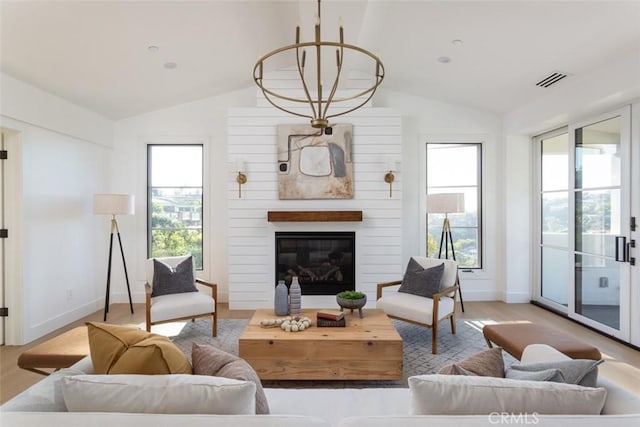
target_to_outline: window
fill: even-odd
[[[148,257],[177,256],[192,253],[197,269],[202,270],[203,263],[203,145],[148,145],[148,188],[147,192],[148,234]]]
[[[481,231],[482,215],[481,209],[482,193],[481,183],[482,171],[482,145],[478,143],[427,143],[426,155],[427,173],[427,194],[450,193],[464,193],[464,212],[447,214],[449,220],[456,260],[461,268],[470,269],[482,269],[482,235]],[[437,213],[428,213],[427,218],[427,257],[438,257],[442,230],[445,214]]]

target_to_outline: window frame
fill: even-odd
[[[151,153],[152,147],[164,146],[179,147],[201,147],[202,176],[202,184],[201,188],[202,198],[201,223],[202,243],[202,267],[195,270],[205,275],[208,270],[208,265],[209,239],[207,238],[208,220],[209,216],[208,211],[208,190],[207,185],[208,181],[207,170],[207,146],[203,140],[191,140],[191,138],[183,138],[170,141],[147,141],[144,146],[146,163],[146,186],[145,190],[146,198],[146,229],[145,250],[147,259],[151,257],[152,243],[152,215],[153,211],[152,200],[153,200],[152,193],[153,188],[168,188],[166,187],[153,187],[151,181],[151,168],[152,158]],[[189,186],[183,188],[197,188]],[[179,187],[168,187],[171,188],[181,188]]]
[[[571,217],[568,218],[569,222],[568,229],[567,248],[543,243],[543,235],[542,214],[543,204],[542,199],[544,194],[557,193],[565,193],[569,201],[568,206],[569,212],[572,212],[571,189],[571,166],[572,162],[567,162],[567,188],[560,190],[543,190],[543,142],[558,136],[566,134],[569,140],[569,129],[567,125],[535,135],[531,138],[534,156],[534,187],[532,193],[534,199],[532,204],[533,212],[532,218],[534,222],[532,227],[534,250],[532,254],[533,258],[534,288],[532,299],[550,307],[562,313],[568,313],[568,306],[542,295],[543,287],[543,272],[542,268],[543,262],[543,248],[566,251],[567,258],[572,257],[571,242]],[[568,146],[567,157],[571,156],[570,140]]]
[[[423,136],[423,142],[420,146],[421,155],[420,180],[421,185],[420,194],[420,210],[422,214],[420,216],[420,252],[423,256],[427,256],[428,223],[427,222],[428,214],[426,210],[426,203],[428,186],[427,177],[427,148],[428,144],[474,145],[478,147],[478,174],[477,178],[478,192],[478,224],[477,228],[478,232],[478,266],[474,267],[461,267],[459,272],[472,274],[478,279],[485,276],[487,269],[487,242],[485,237],[486,223],[485,215],[486,205],[484,188],[486,184],[486,170],[485,166],[486,158],[486,149],[487,135],[432,135],[434,136]]]

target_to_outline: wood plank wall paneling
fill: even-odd
[[[277,152],[276,141],[278,124],[307,123],[307,120],[282,113],[268,104],[257,90],[257,108],[233,108],[228,110],[228,280],[230,309],[252,309],[273,307],[273,295],[275,283],[275,231],[356,231],[356,288],[368,294],[370,301],[375,301],[375,289],[378,282],[399,279],[404,269],[401,246],[402,218],[402,175],[401,171],[402,139],[401,115],[392,109],[366,106],[343,117],[334,118],[334,123],[352,123],[354,134],[353,156],[354,160],[354,198],[347,200],[278,200]],[[291,223],[267,222],[267,211],[318,211],[363,211],[363,222],[295,222]],[[389,185],[383,181],[388,158],[393,159],[399,166],[393,186],[393,196],[389,198]],[[248,181],[242,188],[242,198],[238,198],[235,165],[237,157],[244,161]],[[335,304],[335,297],[304,297],[303,306],[314,308]],[[282,77],[278,87],[292,87],[291,75],[276,73],[276,78]],[[362,83],[356,80],[353,87],[362,87]]]

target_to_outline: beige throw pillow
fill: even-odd
[[[87,323],[90,352],[95,374],[191,374],[192,370],[188,359],[181,350],[166,337],[154,334],[132,327],[93,322]]]
[[[192,348],[192,361],[194,374],[230,378],[239,380],[250,381],[256,384],[255,401],[255,414],[269,414],[269,406],[260,379],[254,369],[243,359],[212,346],[193,343]]]
[[[410,390],[412,415],[487,415],[493,413],[505,413],[572,414],[596,415],[601,413],[607,394],[606,389],[585,387],[571,384],[537,381],[528,381],[478,376],[444,375],[411,376],[408,381]]]

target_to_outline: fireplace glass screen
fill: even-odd
[[[275,236],[276,251],[276,282],[283,279],[288,287],[290,285],[292,277],[297,275],[303,295],[333,295],[345,290],[355,290],[355,232],[277,232]]]

